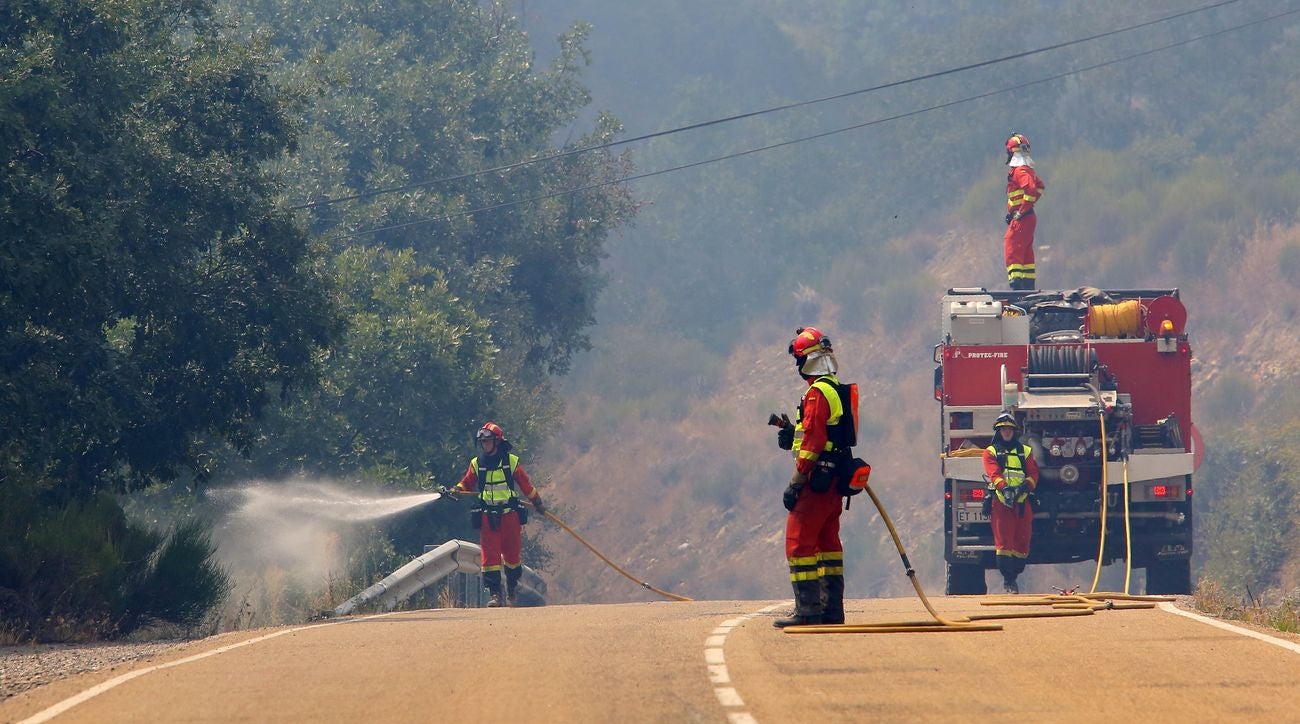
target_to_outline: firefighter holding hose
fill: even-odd
[[[983,452],[983,464],[989,483],[991,502],[991,524],[993,533],[997,566],[1004,579],[1004,590],[1008,593],[1019,593],[1017,578],[1024,569],[1029,555],[1033,516],[1032,492],[1036,489],[1039,471],[1030,447],[1019,440],[1017,422],[1012,414],[1004,412],[995,420],[993,441]]]
[[[494,422],[487,422],[475,435],[481,449],[480,454],[471,459],[467,470],[459,483],[448,492],[455,494],[476,494],[476,503],[471,512],[472,526],[480,530],[481,568],[485,584],[490,592],[488,607],[500,606],[503,598],[512,608],[517,602],[516,588],[522,573],[521,553],[522,527],[527,521],[527,510],[522,506],[521,495],[530,498],[533,507],[540,513],[545,513],[545,508],[539,493],[533,486],[518,456],[510,452],[512,445],[505,437],[502,428]],[[504,564],[504,592],[502,577]]]
[[[815,327],[801,328],[787,350],[794,359],[798,372],[808,385],[800,401],[797,425],[787,419],[778,425],[778,446],[795,453],[795,470],[783,497],[788,512],[786,528],[786,553],[795,600],[793,615],[773,622],[775,627],[844,623],[844,571],[843,548],[839,535],[842,495],[850,494],[844,489],[855,470],[851,449],[855,435],[851,400],[835,377],[838,368],[829,339]]]

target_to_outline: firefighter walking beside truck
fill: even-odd
[[[1029,554],[1033,520],[1033,495],[1039,476],[1039,469],[1029,446],[1021,442],[1018,436],[1018,426],[1012,414],[1004,412],[995,420],[993,441],[983,452],[983,466],[989,481],[990,491],[986,499],[990,512],[997,567],[1003,578],[1006,593],[1019,593],[1017,577],[1024,570]]]
[[[815,328],[800,328],[787,349],[807,386],[800,401],[795,425],[783,416],[769,421],[778,426],[778,446],[795,454],[795,470],[782,498],[787,515],[785,551],[796,605],[792,616],[774,621],[774,627],[844,623],[844,569],[843,548],[839,534],[842,499],[864,489],[871,468],[852,456],[851,447],[856,441],[856,385],[842,385],[835,377],[838,367],[829,338]]]

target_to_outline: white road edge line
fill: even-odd
[[[96,685],[49,707],[23,720],[18,724],[39,724],[50,720],[85,702],[126,682],[153,672],[179,666],[298,631],[311,630],[375,619],[395,614],[397,611],[327,623],[294,627],[224,646],[177,660],[155,665],[125,673]]]
[[[1158,605],[1164,611],[1189,618],[1218,628],[1236,633],[1287,649],[1296,653],[1300,653],[1300,644],[1273,636],[1228,623],[1221,620],[1183,610],[1168,602],[1163,602]]]
[[[710,681],[713,686],[715,695],[722,706],[731,709],[745,707],[743,699],[733,686],[725,661],[723,649],[727,635],[734,629],[748,620],[781,607],[784,604],[776,603],[739,617],[726,620],[713,629],[705,642],[704,656]],[[728,724],[757,724],[756,720],[748,711],[728,711],[727,716]]]

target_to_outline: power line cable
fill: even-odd
[[[360,192],[349,195],[289,206],[289,210],[303,210],[463,180],[491,173],[507,171],[539,163],[552,161],[578,154],[607,149],[670,135],[773,113],[902,86],[1036,55],[1151,26],[1236,3],[1241,0],[1221,0],[1215,3],[1117,29],[1010,55],[946,69],[870,87],[733,115],[595,145],[566,150],[535,158],[440,178]]]
[[[540,201],[612,185],[639,180],[755,154],[910,117],[1018,90],[1025,87],[1042,84],[1135,59],[1300,13],[1300,7],[1279,14],[1103,62],[996,90],[903,113],[755,148],[749,149],[690,163],[544,194],[505,202],[440,216],[413,220],[379,228],[330,237],[337,241],[421,224],[448,220]]]

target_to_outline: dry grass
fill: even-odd
[[[1202,611],[1219,618],[1240,621],[1291,633],[1300,633],[1300,588],[1273,605],[1248,593],[1244,596],[1231,593],[1217,582],[1209,579],[1202,579],[1198,584],[1193,596],[1195,606]]]

